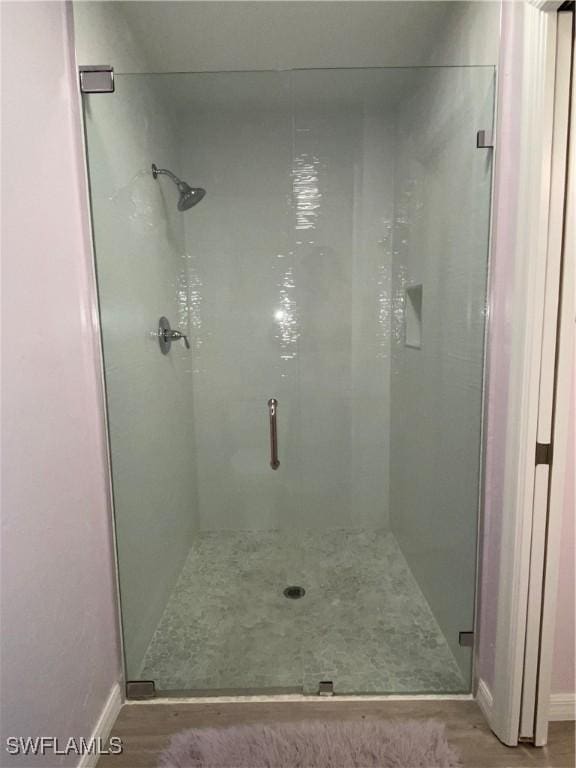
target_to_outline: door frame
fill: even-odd
[[[565,195],[565,217],[563,230],[560,234],[562,255],[557,337],[556,373],[551,431],[554,454],[550,472],[547,515],[547,528],[542,593],[542,609],[535,708],[534,741],[536,746],[546,745],[550,715],[552,670],[557,611],[557,601],[561,536],[565,502],[565,491],[568,467],[569,445],[569,427],[575,394],[574,367],[575,333],[574,321],[575,303],[574,289],[576,252],[576,49],[574,41],[574,13],[572,13],[571,29],[563,29],[564,44],[571,59],[571,90],[570,103],[565,106],[570,109],[568,132]]]
[[[502,4],[501,54],[499,70],[498,105],[503,108],[497,116],[493,230],[491,238],[493,277],[497,277],[499,262],[508,261],[510,272],[509,285],[497,287],[504,294],[500,309],[505,316],[489,328],[489,358],[497,360],[494,350],[503,341],[495,336],[504,330],[509,334],[510,354],[508,377],[500,376],[499,384],[508,391],[502,429],[506,434],[501,466],[502,498],[491,514],[499,517],[500,538],[491,542],[497,553],[483,551],[482,570],[497,569],[495,593],[481,594],[481,600],[496,602],[491,681],[481,677],[486,666],[480,658],[477,699],[494,733],[506,744],[514,747],[522,736],[533,739],[533,730],[521,733],[521,714],[534,710],[540,646],[541,596],[546,538],[546,492],[543,506],[534,503],[536,472],[535,452],[537,440],[543,442],[546,430],[542,423],[542,410],[550,412],[554,386],[550,384],[550,322],[556,323],[553,294],[559,290],[559,269],[558,238],[551,237],[550,225],[557,227],[558,191],[554,177],[553,142],[559,126],[554,124],[558,43],[557,24],[561,2],[528,1]],[[516,142],[520,142],[513,169],[508,166]],[[556,462],[561,463],[564,446],[557,446]],[[488,412],[491,397],[498,397],[498,392],[488,388]],[[509,105],[518,93],[515,109]],[[556,286],[550,281],[556,268]],[[486,490],[491,477],[484,477]],[[544,410],[542,397],[548,400]],[[481,633],[490,631],[481,625]]]

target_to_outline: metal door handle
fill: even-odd
[[[277,410],[278,402],[275,398],[271,398],[268,402],[270,427],[270,465],[273,470],[277,470],[279,468],[280,464],[278,457],[277,434]]]

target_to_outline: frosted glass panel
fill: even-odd
[[[470,691],[471,650],[458,645],[458,632],[473,629],[491,151],[476,149],[476,130],[492,128],[493,69],[465,68],[338,70],[118,76],[115,94],[84,97],[110,429],[122,613],[128,680],[151,680],[163,691],[317,691],[320,680],[331,680],[337,693]],[[174,340],[168,355],[161,354],[157,330],[162,315],[190,341]],[[189,210],[178,210],[179,181],[207,190],[204,198]],[[269,398],[277,399],[278,469],[271,468]],[[176,176],[152,174],[152,163]]]

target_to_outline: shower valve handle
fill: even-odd
[[[170,349],[172,341],[176,341],[182,339],[187,349],[190,349],[190,345],[187,336],[179,330],[172,329],[168,320],[166,317],[162,316],[159,321],[157,334],[160,347],[162,354],[167,355]]]
[[[182,339],[184,342],[186,349],[190,349],[190,345],[187,336],[178,330],[171,329],[169,330],[163,330],[164,338],[167,342],[168,338],[172,341],[176,341]]]

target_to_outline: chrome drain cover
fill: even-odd
[[[304,588],[300,586],[288,586],[283,590],[283,594],[286,598],[293,599],[298,599],[303,597],[306,593]]]

